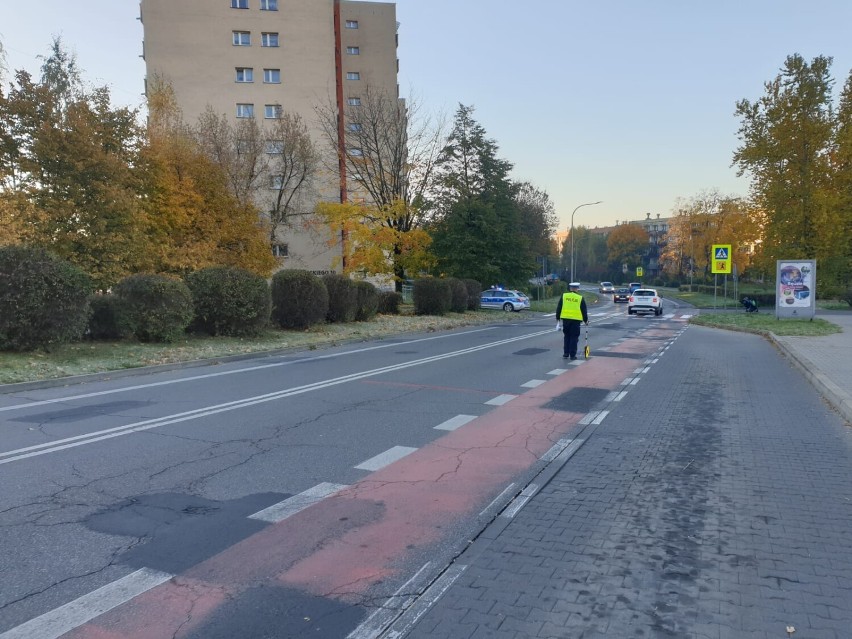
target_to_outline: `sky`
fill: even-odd
[[[548,193],[556,208],[560,230],[568,230],[574,212],[574,226],[606,226],[629,220],[669,216],[680,201],[713,189],[730,196],[748,197],[749,178],[737,176],[731,160],[739,144],[736,102],[743,99],[754,101],[763,95],[764,83],[776,77],[787,56],[797,53],[810,60],[819,55],[831,56],[836,98],[852,69],[852,0],[839,0],[421,0],[397,0],[401,94],[415,99],[423,112],[451,118],[460,104],[475,107],[474,117],[497,145],[499,156],[513,164],[512,179],[529,182]],[[41,0],[34,2],[1,1],[0,34],[9,70],[24,69],[36,74],[55,34],[75,53],[86,82],[109,86],[115,105],[141,106],[145,67],[141,57],[143,32],[136,0]],[[597,201],[603,203],[576,209],[579,205]]]

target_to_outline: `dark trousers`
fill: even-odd
[[[562,319],[564,345],[563,346],[563,356],[576,357],[581,327],[581,321],[577,320]]]

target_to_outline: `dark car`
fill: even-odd
[[[613,296],[613,302],[628,302],[630,294],[630,289],[626,288],[619,288],[614,291]]]

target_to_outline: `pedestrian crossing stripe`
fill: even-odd
[[[720,260],[728,260],[728,249],[725,247],[720,247],[716,250],[715,259]]]

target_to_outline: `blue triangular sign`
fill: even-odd
[[[727,260],[728,258],[728,252],[727,248],[721,247],[719,248],[718,248],[715,255],[715,259],[720,260]]]

